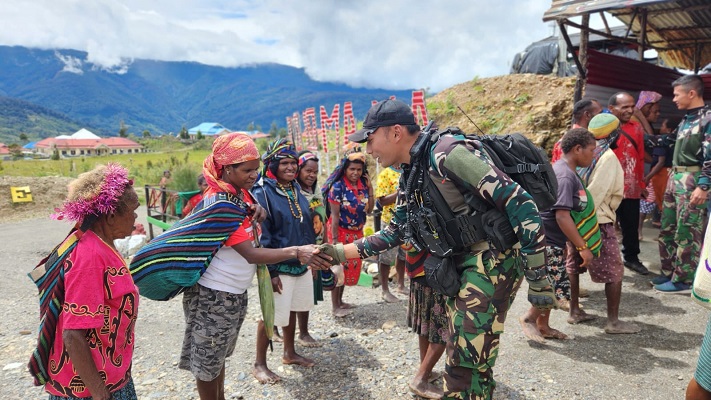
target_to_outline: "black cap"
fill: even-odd
[[[392,126],[397,124],[402,125],[416,125],[415,118],[410,106],[399,100],[388,99],[377,103],[370,108],[365,117],[363,128],[348,136],[349,141],[360,143],[365,142],[370,134],[380,127]]]

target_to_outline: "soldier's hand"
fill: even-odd
[[[319,252],[326,255],[330,256],[332,258],[331,265],[341,264],[347,261],[345,254],[344,245],[340,243],[334,244],[326,244],[319,245]]]
[[[528,280],[529,287],[528,294],[528,301],[535,307],[542,310],[548,310],[557,308],[557,300],[554,293],[553,287],[548,277],[543,278],[535,281]]]

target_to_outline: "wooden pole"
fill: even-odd
[[[581,63],[577,53],[573,51],[572,53],[574,61],[578,70],[578,76],[575,87],[574,92],[574,103],[582,99],[582,91],[586,77],[586,71]],[[565,27],[565,22],[568,20],[562,20],[558,22],[560,33],[563,37],[567,45],[570,49],[574,48]]]

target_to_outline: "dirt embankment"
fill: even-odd
[[[573,94],[575,79],[531,74],[519,74],[485,78],[477,78],[454,86],[439,93],[428,100],[428,115],[435,120],[440,127],[457,126],[470,133],[478,133],[477,128],[469,121],[470,117],[484,133],[495,134],[521,132],[546,149],[551,150],[554,143],[570,125],[573,105]]]
[[[36,218],[48,217],[56,207],[59,207],[67,196],[67,185],[73,178],[61,177],[26,177],[0,176],[0,223]],[[11,193],[11,187],[29,187],[32,197],[32,202],[13,203]]]

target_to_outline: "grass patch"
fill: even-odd
[[[522,105],[528,102],[532,97],[530,94],[525,93],[515,97],[513,101],[516,105]]]
[[[180,166],[187,166],[196,171],[200,171],[204,160],[211,151],[205,150],[182,150],[164,152],[129,154],[115,154],[103,156],[68,158],[57,160],[27,160],[3,161],[1,175],[14,176],[39,177],[50,176],[77,177],[80,173],[88,171],[100,164],[105,164],[109,162],[116,162],[128,168],[130,177],[135,181],[134,186],[139,187],[148,184],[158,184],[165,169],[173,170]]]

